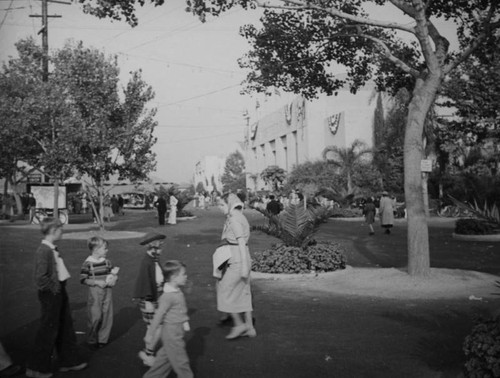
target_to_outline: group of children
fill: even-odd
[[[180,288],[186,284],[187,278],[185,265],[177,260],[168,261],[160,267],[159,259],[162,243],[166,236],[158,233],[148,233],[141,242],[147,249],[139,269],[134,296],[138,300],[143,319],[147,325],[147,331],[144,338],[145,348],[138,353],[145,365],[150,367],[144,377],[166,377],[172,369],[181,378],[189,378],[193,376],[185,348],[184,333],[189,330],[187,308],[184,295]],[[62,225],[58,220],[46,219],[42,225],[43,240],[35,255],[35,282],[41,304],[42,314],[31,359],[27,363],[26,376],[34,378],[52,378],[52,358],[54,349],[57,353],[60,371],[77,371],[88,367],[83,354],[78,348],[66,290],[66,282],[70,275],[54,243],[62,238]],[[108,343],[113,321],[112,287],[117,283],[119,269],[107,257],[109,243],[98,235],[87,240],[90,253],[81,266],[80,282],[88,287],[88,298],[87,302],[88,322],[87,343],[91,349],[103,348]]]
[[[147,247],[146,253],[140,265],[135,287],[134,298],[138,300],[143,319],[147,327],[147,331],[144,338],[145,348],[139,352],[139,356],[149,369],[144,378],[165,377],[173,370],[177,373],[178,378],[193,377],[185,347],[184,333],[189,331],[189,321],[184,295],[180,288],[186,285],[187,279],[186,268],[184,264],[176,260],[169,260],[161,267],[159,260],[161,249],[165,235],[153,232],[146,235],[140,244]],[[110,260],[106,258],[108,250],[108,242],[102,238],[97,236],[91,238],[87,243],[91,253],[82,265],[80,277],[81,283],[89,286],[87,306],[89,327],[87,341],[92,350],[105,346],[108,342],[112,324],[113,313],[111,291],[117,280],[118,267],[114,267]],[[156,350],[161,342],[161,347]]]

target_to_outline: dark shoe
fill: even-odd
[[[102,348],[106,347],[108,344],[109,343],[98,343],[97,345],[99,349]]]
[[[74,371],[79,371],[84,369],[89,365],[85,362],[77,365],[65,367],[61,367],[60,366],[59,371],[63,372]]]
[[[11,365],[1,370],[0,371],[0,377],[10,377],[16,375],[21,369],[19,365],[17,365],[11,364]]]
[[[375,234],[374,232],[370,232],[369,235],[372,236]]]
[[[233,321],[231,316],[226,316],[228,317],[223,317],[218,320],[217,325],[221,327],[227,326],[231,326],[233,325]]]
[[[97,350],[99,348],[99,344],[97,343],[88,343],[86,344],[88,348],[89,349],[93,351]]]

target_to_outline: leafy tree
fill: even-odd
[[[246,188],[245,170],[245,163],[243,155],[238,151],[236,151],[228,155],[225,163],[224,172],[221,178],[221,183],[222,181],[224,191],[230,191],[236,193],[238,189],[243,190]]]
[[[316,184],[319,192],[324,189],[339,193],[344,186],[346,185],[345,180],[342,176],[336,174],[332,174],[332,168],[328,161],[319,160],[317,161],[310,161],[294,166],[293,170],[288,174],[284,188],[287,191],[298,188],[300,189],[306,185]]]
[[[128,179],[134,181],[146,178],[155,165],[155,156],[151,149],[156,141],[152,134],[156,125],[154,120],[155,110],[147,110],[146,105],[154,96],[152,88],[143,81],[140,71],[133,72],[129,81],[123,91],[123,102],[120,101],[118,86],[119,69],[115,58],[106,56],[101,52],[92,48],[85,48],[81,42],[75,45],[69,44],[55,54],[52,81],[65,87],[66,93],[65,101],[70,102],[77,121],[78,130],[74,130],[73,144],[77,158],[75,166],[79,173],[88,175],[92,180],[91,185],[99,196],[99,207],[103,209],[104,182],[117,173],[120,179]],[[102,228],[102,210],[100,212]]]
[[[205,191],[204,187],[203,182],[198,182],[198,184],[196,186],[196,193],[203,193]]]
[[[441,162],[444,172],[446,165],[453,163],[462,158],[466,158],[467,151],[492,142],[497,144],[500,137],[500,110],[497,105],[500,101],[500,51],[493,51],[488,58],[475,56],[450,75],[450,79],[445,84],[443,90],[443,96],[445,100],[440,102],[440,105],[455,108],[455,117],[438,119],[439,125],[438,130],[439,146],[445,153]],[[484,152],[485,163],[495,170],[500,158],[498,151],[491,151],[490,153]]]
[[[217,16],[237,6],[246,8],[259,6],[265,8],[260,30],[250,24],[242,28],[242,33],[254,47],[241,62],[241,66],[250,70],[247,79],[247,90],[265,92],[274,86],[312,98],[321,92],[331,95],[347,83],[354,93],[373,75],[380,89],[390,89],[395,93],[402,87],[408,88],[412,93],[405,130],[404,150],[405,196],[408,215],[408,272],[412,275],[429,275],[430,267],[428,228],[425,215],[420,164],[424,154],[423,135],[427,115],[445,78],[481,46],[489,46],[488,52],[498,47],[500,20],[498,0],[455,1],[443,0],[426,1],[422,0],[365,0],[341,1],[278,0],[274,2],[263,2],[256,0],[187,0],[188,10],[199,16],[203,22],[208,14]],[[133,25],[137,23],[134,4],[144,4],[143,0],[108,0],[98,2],[96,6],[89,0],[80,0],[86,11],[101,17],[124,18]],[[363,6],[368,4],[392,6],[412,22],[379,21],[370,17],[370,13]],[[456,23],[460,52],[450,52],[450,44],[434,21],[437,16]],[[335,77],[329,66],[334,62],[346,66],[348,77],[345,81]],[[150,0],[157,5],[163,4],[164,0]],[[401,34],[411,37],[409,41],[399,38]]]
[[[273,164],[272,166],[269,166],[262,171],[260,175],[264,182],[272,187],[272,191],[278,191],[280,187],[286,178],[286,171],[282,168]]]
[[[404,161],[403,163],[405,125],[408,112],[408,104],[410,100],[410,94],[404,87],[388,100],[388,109],[387,114],[383,121],[383,126],[379,127],[375,130],[374,145],[373,164],[381,174],[383,188],[393,193],[404,193]],[[379,93],[377,100],[377,110],[381,105],[383,95]],[[380,117],[380,113],[378,116],[376,111],[376,116]]]
[[[10,182],[14,189],[19,209],[20,202],[15,189],[17,176],[24,180],[32,170],[37,169],[53,179],[56,186],[71,173],[74,156],[70,147],[73,137],[74,118],[69,104],[64,100],[64,89],[54,83],[47,83],[43,81],[42,64],[43,53],[41,49],[32,38],[19,41],[16,45],[19,57],[15,59],[10,59],[7,65],[4,64],[0,82],[2,99],[0,109],[3,126],[0,134],[2,149],[0,165],[1,174]],[[55,212],[57,216],[57,203],[55,199]],[[26,164],[30,164],[33,168],[27,168]]]
[[[367,148],[365,143],[359,140],[355,140],[350,147],[327,146],[323,151],[323,158],[327,160],[340,171],[341,175],[345,177],[347,194],[354,194],[353,175],[362,163],[362,160],[365,155],[371,154],[371,150]]]

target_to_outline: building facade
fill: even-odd
[[[260,173],[269,166],[278,166],[289,172],[297,165],[310,161],[322,159],[322,153],[326,146],[348,147],[357,139],[366,143],[369,148],[373,145],[373,121],[376,104],[374,85],[367,85],[355,94],[350,93],[348,89],[339,90],[337,96],[323,96],[313,101],[309,101],[301,96],[295,97],[287,104],[276,109],[267,115],[248,125],[245,140],[245,157],[247,181],[247,188],[254,190],[268,189],[260,177]]]
[[[199,188],[200,184],[203,185],[203,189],[208,192],[215,190],[222,192],[222,185],[221,178],[224,172],[226,158],[217,156],[204,156],[201,160],[196,163],[194,177],[194,183],[195,189]]]

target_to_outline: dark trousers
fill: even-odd
[[[41,316],[39,329],[36,335],[33,353],[27,364],[27,368],[40,372],[46,373],[52,370],[51,358],[55,350],[59,361],[59,367],[68,367],[78,365],[85,362],[78,349],[77,342],[70,310],[68,296],[65,287],[65,283],[62,283],[60,293],[55,294],[50,291],[39,291],[38,295],[41,305]]]
[[[166,210],[158,210],[159,224],[159,225],[163,225],[165,224],[165,220]]]

